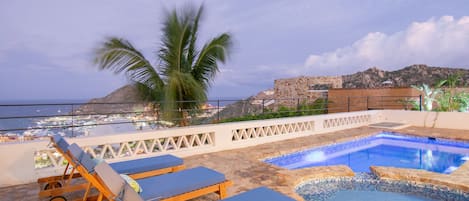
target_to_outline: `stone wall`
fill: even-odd
[[[318,98],[322,97],[327,96],[327,91],[323,87],[327,85],[330,88],[342,88],[342,76],[332,76],[310,77],[301,76],[301,77],[292,78],[286,79],[279,79],[274,81],[274,85],[275,97],[277,105],[281,105],[291,107],[296,106],[298,102],[303,103],[312,103]]]

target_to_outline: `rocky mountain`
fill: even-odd
[[[89,101],[89,103],[112,103],[133,102],[138,102],[142,101],[140,98],[139,94],[135,85],[126,85],[116,90],[104,97],[100,98],[96,98]]]
[[[74,111],[77,114],[93,114],[114,113],[133,112],[131,111],[141,110],[143,107],[141,96],[139,94],[136,86],[132,85],[126,85],[116,90],[104,97],[100,98],[91,99],[91,100]]]
[[[343,82],[343,88],[376,88],[383,87],[384,84],[394,87],[408,87],[412,85],[418,85],[423,83],[431,85],[436,84],[439,80],[446,79],[450,75],[459,74],[461,75],[460,86],[466,86],[469,82],[469,70],[460,68],[432,67],[425,65],[412,65],[396,71],[387,71],[379,69],[375,67],[362,72],[358,72],[354,74],[342,76]]]
[[[274,100],[273,102],[274,96],[274,89],[269,89],[260,92],[254,96],[249,97],[243,100],[239,100],[227,105],[221,110],[219,115],[215,115],[207,118],[202,121],[202,123],[208,123],[217,122],[219,116],[221,120],[222,119],[238,117],[249,115],[259,114],[263,112],[264,109],[269,109],[273,106]]]

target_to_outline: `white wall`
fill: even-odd
[[[5,143],[0,145],[0,156],[1,160],[0,165],[0,170],[1,174],[0,179],[0,186],[6,186],[20,184],[29,182],[33,182],[37,178],[36,171],[34,167],[34,153],[40,149],[43,149],[47,146],[48,142],[42,141],[37,142],[19,143]]]
[[[383,121],[398,122],[406,123],[415,126],[424,127],[441,128],[458,129],[469,130],[469,113],[453,112],[425,112],[415,111],[393,110],[382,110],[380,116]]]
[[[300,137],[363,126],[379,121],[382,116],[379,111],[360,111],[362,112],[339,113],[333,114],[251,121],[204,125],[134,133],[81,137],[66,139],[70,143],[76,143],[91,154],[99,158],[103,153],[109,158],[105,159],[110,162],[155,156],[169,153],[182,157],[198,154],[240,148]],[[0,156],[2,160],[0,167],[2,174],[0,178],[0,187],[35,182],[37,178],[54,175],[58,175],[63,172],[62,159],[52,157],[55,150],[48,147],[48,141],[34,141],[19,143],[6,143],[0,144]],[[53,167],[45,168],[35,168],[34,156],[37,152],[51,156]],[[101,151],[95,148],[99,147]]]

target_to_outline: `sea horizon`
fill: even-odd
[[[88,98],[72,99],[36,99],[32,98],[34,99],[8,99],[0,100],[0,104],[6,105],[11,104],[81,104],[86,103],[93,99],[97,99],[96,98],[92,98],[86,99]],[[211,102],[219,100],[243,100],[248,98],[252,96],[247,96],[249,97],[209,97],[206,101]]]

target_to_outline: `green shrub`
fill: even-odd
[[[221,123],[226,122],[235,122],[242,121],[257,120],[288,117],[303,116],[309,115],[326,114],[327,112],[327,99],[318,99],[311,104],[308,104],[304,102],[297,107],[293,107],[279,106],[276,112],[267,108],[263,113],[259,114],[252,114],[243,116],[224,119],[220,121]]]

